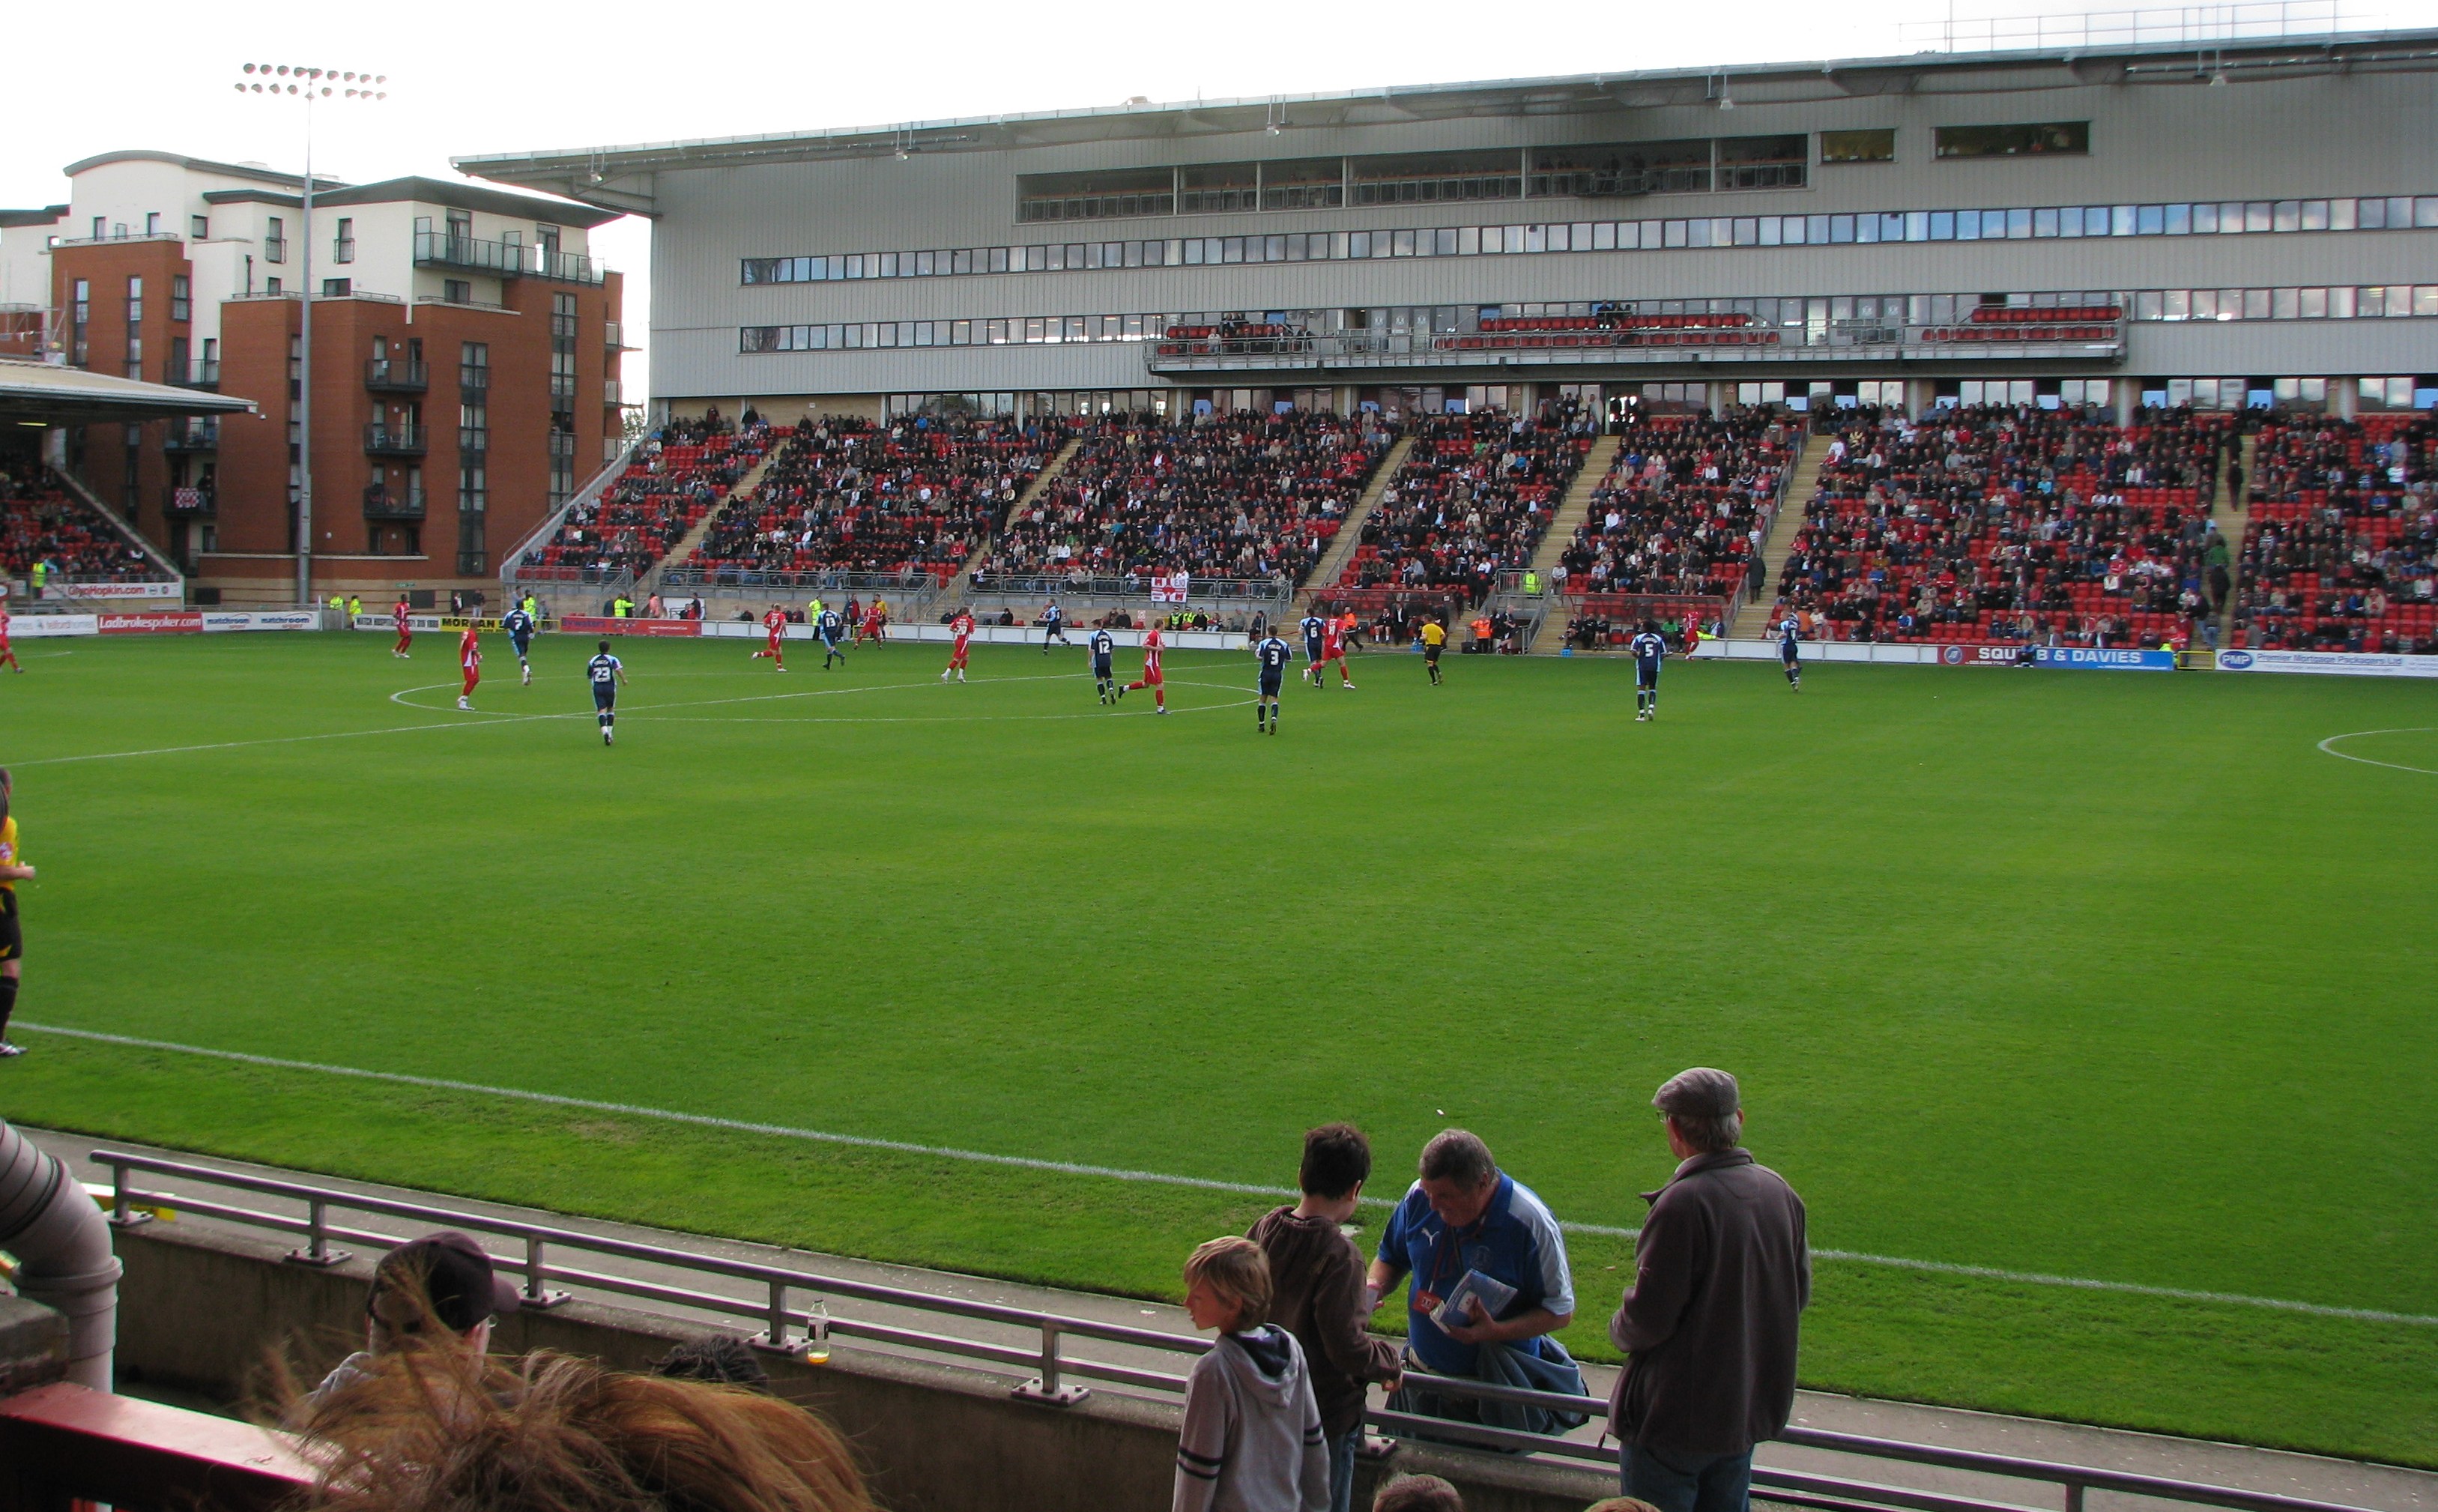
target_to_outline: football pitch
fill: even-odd
[[[1443,689],[1407,654],[1357,655],[1353,693],[1289,683],[1280,734],[1255,733],[1249,657],[1172,653],[1172,715],[1098,707],[1081,652],[978,646],[969,685],[941,685],[944,646],[892,644],[826,674],[805,642],[777,676],[741,642],[628,641],[616,747],[601,747],[580,672],[591,640],[542,637],[530,689],[495,638],[474,714],[455,712],[454,636],[421,635],[409,663],[373,634],[19,642],[26,676],[0,676],[0,712],[26,861],[23,1059],[0,1064],[0,1114],[14,1120],[607,1217],[1080,1287],[1173,1297],[1192,1244],[1246,1226],[1292,1178],[1306,1125],[1353,1118],[1380,1152],[1373,1195],[1394,1198],[1428,1134],[1469,1126],[1574,1229],[1577,1354],[1600,1360],[1643,1204],[1671,1165],[1647,1099],[1667,1074],[1706,1063],[1742,1078],[1752,1149],[1806,1198],[1819,1265],[1801,1372],[1810,1386],[2438,1465],[2438,689],[2406,680],[1816,666],[1793,694],[1771,664],[1670,663],[1655,724],[1633,722],[1630,666],[1597,659],[1447,659]]]

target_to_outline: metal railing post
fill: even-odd
[[[308,1200],[308,1243],[303,1250],[292,1250],[284,1257],[290,1262],[319,1268],[334,1266],[351,1257],[348,1251],[330,1248],[327,1243],[327,1204],[325,1198],[315,1197]]]
[[[2085,1486],[2077,1481],[2067,1481],[2064,1487],[2064,1512],[2085,1512]]]
[[[773,1353],[793,1354],[797,1347],[789,1342],[786,1302],[787,1285],[782,1280],[773,1277],[768,1283],[768,1292],[766,1330],[750,1341],[755,1348]]]
[[[1060,1325],[1058,1318],[1044,1316],[1040,1322],[1040,1374],[1014,1390],[1012,1395],[1019,1398],[1063,1407],[1074,1405],[1089,1396],[1089,1388],[1062,1383],[1058,1378]]]
[[[547,1291],[545,1284],[545,1241],[539,1234],[527,1234],[526,1239],[526,1281],[520,1299],[521,1309],[544,1311],[571,1300],[570,1292]]]
[[[151,1221],[152,1214],[134,1211],[131,1206],[127,1167],[123,1163],[114,1162],[110,1165],[113,1186],[110,1222],[117,1227],[133,1227]]]

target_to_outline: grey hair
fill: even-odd
[[[1454,1180],[1471,1190],[1496,1179],[1498,1171],[1487,1144],[1476,1135],[1465,1130],[1451,1128],[1434,1136],[1425,1146],[1419,1163],[1420,1175],[1423,1181]]]
[[[1723,1116],[1669,1114],[1668,1119],[1684,1140],[1704,1153],[1718,1153],[1734,1149],[1740,1143],[1744,1115],[1740,1110]]]

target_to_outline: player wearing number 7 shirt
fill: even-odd
[[[1145,630],[1142,644],[1144,666],[1141,679],[1119,688],[1120,698],[1127,691],[1138,691],[1148,688],[1155,693],[1156,712],[1160,714],[1166,713],[1161,659],[1165,645],[1156,623]]]
[[[958,683],[964,683],[968,654],[969,641],[975,623],[969,611],[961,608],[950,622],[953,640],[951,657],[947,666],[941,675],[941,680],[947,682],[953,677]]]
[[[751,654],[749,659],[757,659],[767,657],[774,661],[776,671],[785,672],[782,641],[787,622],[786,611],[775,604],[764,616],[762,622],[768,635],[766,649]]]

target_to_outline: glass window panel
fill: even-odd
[[[2032,210],[2032,236],[2036,238],[2049,238],[2059,235],[2058,211],[2051,207]]]
[[[2310,200],[2300,202],[2300,229],[2306,231],[2321,231],[2329,229],[2329,202],[2323,200]]]
[[[2198,203],[2191,206],[2191,229],[2194,235],[2216,234],[2218,228],[2218,207],[2213,203]]]
[[[2164,234],[2164,205],[2146,204],[2136,207],[2134,234],[2142,236],[2156,236]]]
[[[2162,319],[2172,322],[2188,320],[2191,314],[2191,295],[2189,290],[2164,290]]]
[[[1933,241],[1945,241],[1954,239],[1954,229],[1955,214],[1951,211],[1932,211],[1927,214],[1927,239]]]
[[[1931,240],[1930,229],[1931,218],[1929,212],[1914,211],[1904,213],[1904,235],[1902,239],[1909,242]],[[1832,229],[1832,240],[1837,239]]]
[[[1457,255],[1457,228],[1435,228],[1430,234],[1431,243],[1431,255],[1439,256],[1452,256]]]
[[[2438,196],[2420,196],[2412,202],[2413,216],[2412,224],[2415,228],[2438,228]],[[2392,207],[2390,220],[2392,225],[2397,221]]]
[[[1895,128],[1874,128],[1820,132],[1820,161],[1825,165],[1884,163],[1896,161]]]
[[[2356,201],[2349,199],[2341,199],[2329,202],[2328,230],[2337,231],[2350,231],[2356,228]]]
[[[2138,321],[2155,322],[2163,319],[2163,308],[2162,291],[2145,290],[2136,292],[2132,318]]]
[[[1934,153],[1938,159],[2072,154],[2086,154],[2089,150],[2090,127],[2088,121],[2004,125],[1938,127],[1934,129]]]
[[[1664,222],[1656,220],[1645,220],[1638,222],[1638,247],[1647,250],[1658,249],[1667,244],[1664,236]]]
[[[2291,288],[2278,288],[2271,290],[2270,319],[2288,320],[2298,318],[2298,290]]]
[[[2136,229],[2139,207],[2132,205],[2117,205],[2110,207],[2109,235],[2120,237],[2133,235]]]
[[[1391,256],[1410,256],[1414,255],[1415,245],[1414,233],[1410,230],[1399,230],[1393,233],[1391,251]]]
[[[2243,223],[2246,233],[2265,233],[2271,231],[2273,220],[2273,204],[2269,202],[2249,202],[2245,203]]]
[[[1805,227],[1804,239],[1807,244],[1823,245],[1829,241],[1829,218],[1826,215],[1810,215],[1805,218]]]
[[[2303,319],[2324,319],[2328,313],[2328,290],[2323,288],[2304,288],[2298,290],[2297,305],[2297,317]]]
[[[2301,229],[2301,209],[2299,201],[2287,200],[2273,202],[2271,208],[2271,229],[2278,233],[2288,233]]]
[[[2191,233],[2193,205],[2188,204],[2170,204],[2165,206],[2164,215],[2164,234],[2171,236],[2183,236]]]
[[[1956,213],[1954,219],[1954,240],[1976,240],[1980,238],[1981,220],[1978,212],[1966,211]]]
[[[2104,237],[2110,235],[2111,227],[2110,206],[2096,205],[2084,207],[2084,232],[2086,237]]]
[[[1732,220],[1731,234],[1733,245],[1747,246],[1757,245],[1758,240],[1758,220],[1755,218],[1737,218]]]
[[[2028,239],[2032,237],[2031,222],[2032,212],[2028,208],[2008,210],[2005,212],[2005,235],[2007,239]]]
[[[2355,319],[2355,289],[2351,286],[2340,286],[2326,290],[2328,319]]]
[[[2270,290],[2266,289],[2249,289],[2241,291],[2243,318],[2247,320],[2263,320],[2270,318]]]
[[[1616,222],[1597,222],[1592,227],[1592,250],[1616,250],[1618,245],[1617,235],[1619,228]]]
[[[1687,246],[1694,248],[1705,248],[1711,245],[1711,230],[1713,222],[1709,218],[1694,219],[1687,222]]]
[[[1528,254],[1540,254],[1547,249],[1546,227],[1541,224],[1532,224],[1523,227],[1523,251]]]
[[[1776,246],[1782,244],[1782,224],[1780,217],[1760,217],[1757,222],[1758,244],[1763,246]],[[1800,217],[1785,218],[1793,221],[1799,241],[1802,221]]]
[[[2438,285],[2414,286],[2413,293],[2412,311],[2414,315],[2422,317],[2438,316]],[[2391,314],[2395,304],[2394,293],[2391,290],[2390,301]]]

